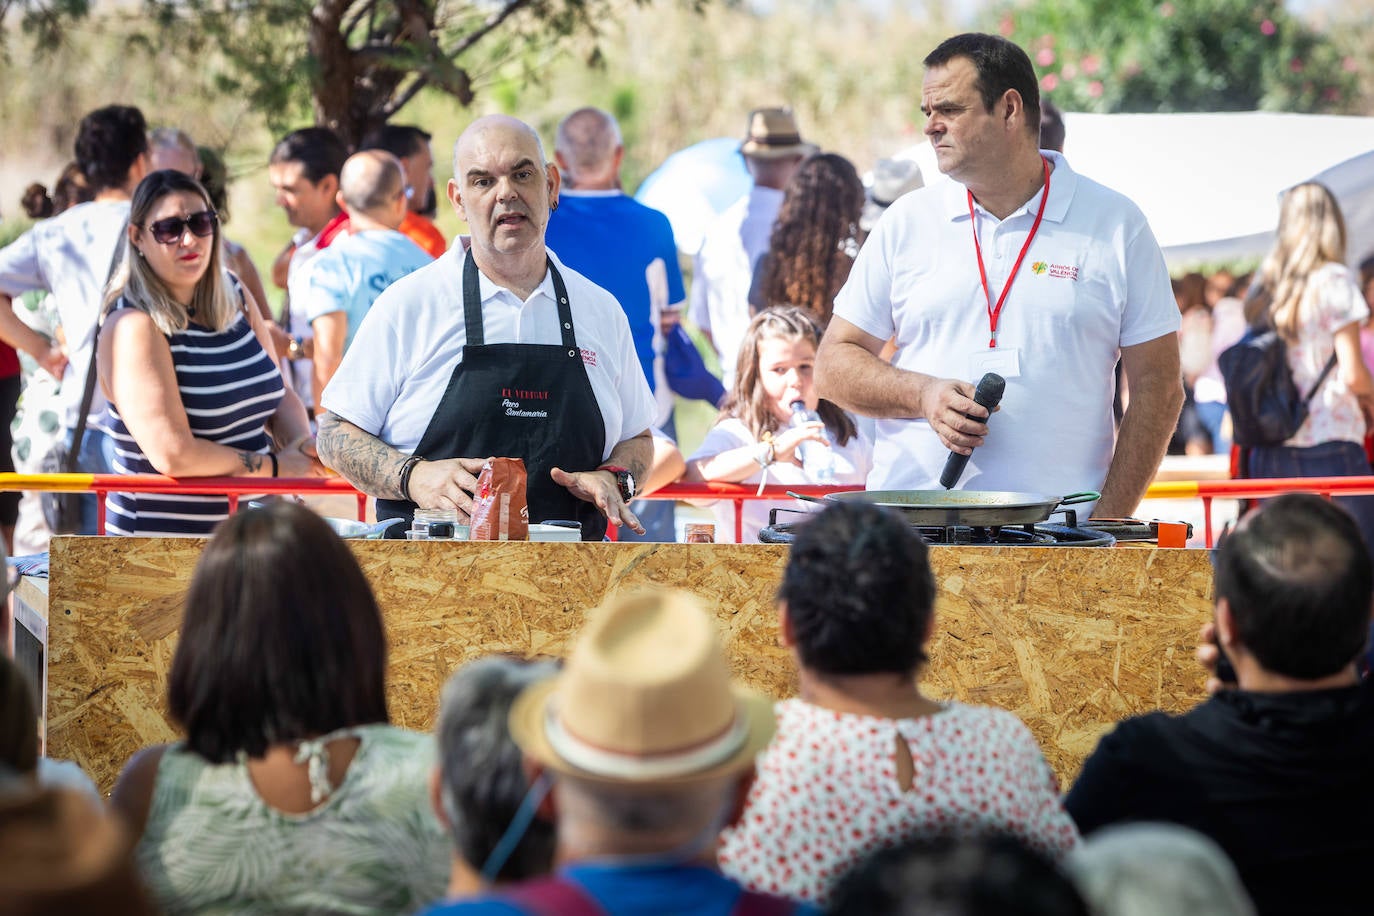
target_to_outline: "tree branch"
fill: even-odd
[[[529,5],[530,0],[509,0],[504,7],[489,16],[481,26],[464,36],[455,47],[445,54],[451,60],[455,59],[501,25],[508,18],[519,10]]]
[[[376,8],[376,0],[366,0],[357,9],[353,15],[343,28],[343,34],[348,35],[352,33],[362,21],[364,17],[375,12]]]
[[[397,94],[383,106],[383,120],[388,120],[410,101],[429,84],[429,80],[424,74],[416,74],[411,84]]]

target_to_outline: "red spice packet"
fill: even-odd
[[[478,478],[471,515],[470,540],[528,541],[527,471],[521,458],[491,458],[484,464]]]

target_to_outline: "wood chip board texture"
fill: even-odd
[[[1123,717],[1158,708],[1182,712],[1202,699],[1202,677],[1191,655],[1198,629],[1210,616],[1211,574],[1206,552],[1198,550],[940,547],[930,551],[940,588],[930,662],[920,678],[929,696],[1009,708],[1029,725],[1065,786],[1102,733]],[[412,729],[431,729],[442,682],[464,661],[487,653],[563,656],[588,609],[619,590],[648,586],[682,587],[698,593],[718,618],[735,676],[777,698],[796,694],[796,674],[789,654],[779,646],[774,595],[786,558],[786,547],[768,545],[495,543],[350,541],[383,609],[389,640],[388,699],[393,722]],[[165,691],[187,583],[204,542],[198,538],[54,538],[51,550],[48,733],[52,756],[77,760],[107,792],[125,761],[137,748],[178,737],[166,714]]]

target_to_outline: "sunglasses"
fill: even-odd
[[[218,213],[212,210],[205,210],[192,214],[186,218],[178,217],[170,217],[153,222],[145,227],[157,242],[166,245],[177,243],[181,240],[188,227],[194,236],[204,238],[212,235],[218,222]]]

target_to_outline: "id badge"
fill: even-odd
[[[968,377],[973,380],[979,379],[988,372],[993,372],[1005,378],[1016,378],[1021,375],[1020,364],[1020,348],[996,348],[978,349],[970,357],[970,373]]]

